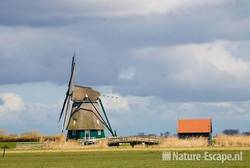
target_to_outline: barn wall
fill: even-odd
[[[178,137],[181,139],[193,138],[196,137],[197,138],[202,137],[207,138],[209,145],[213,144],[212,143],[212,134],[210,133],[178,133]]]

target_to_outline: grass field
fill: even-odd
[[[72,167],[81,168],[79,167],[85,168],[89,167],[90,168],[111,168],[115,167],[124,168],[130,168],[134,167],[139,168],[155,167],[158,168],[165,167],[183,168],[190,167],[194,168],[225,167],[243,167],[247,168],[250,164],[250,151],[243,151],[243,161],[228,161],[223,164],[219,161],[162,161],[162,151],[153,151],[149,150],[141,151],[132,150],[130,151],[104,151],[82,152],[52,152],[18,153],[7,153],[6,158],[0,158],[0,167],[3,168],[68,168],[74,168]],[[240,151],[221,150],[211,151],[211,152],[222,153],[236,153]],[[192,151],[188,150],[187,152],[194,153],[203,153],[203,151]],[[178,152],[184,152],[183,150]]]
[[[15,148],[16,146],[16,142],[0,142],[0,149],[5,146],[7,146],[9,148]]]

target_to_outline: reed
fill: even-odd
[[[250,136],[237,135],[233,136],[223,135],[219,135],[215,137],[215,142],[214,146],[223,147],[250,147]]]

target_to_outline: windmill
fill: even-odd
[[[116,136],[116,134],[113,130],[109,121],[103,105],[102,101],[100,97],[100,92],[90,87],[82,86],[75,84],[75,66],[76,68],[75,59],[74,55],[72,59],[70,81],[69,79],[68,87],[59,118],[59,123],[63,119],[63,124],[62,131],[67,130],[67,139],[84,139],[86,140],[105,137],[104,131],[105,127],[110,132],[112,136]]]

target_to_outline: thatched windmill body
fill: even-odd
[[[63,117],[63,127],[62,131],[66,129],[67,131],[67,139],[84,139],[86,140],[96,138],[104,138],[105,136],[104,129],[107,128],[109,132],[110,132],[112,136],[116,136],[111,126],[106,113],[100,97],[100,92],[89,87],[82,86],[74,84],[75,76],[75,62],[73,56],[72,61],[71,74],[66,95],[61,112],[59,118],[59,122]]]

